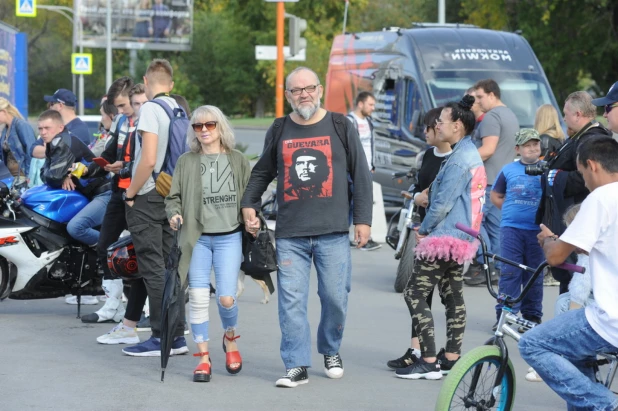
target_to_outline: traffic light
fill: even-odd
[[[307,44],[306,39],[302,37],[300,37],[302,32],[304,32],[307,28],[307,21],[298,17],[294,16],[289,16],[289,43],[290,55],[293,56],[299,54],[301,50],[306,48]]]

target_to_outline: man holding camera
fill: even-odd
[[[578,91],[568,95],[563,109],[564,119],[569,137],[557,153],[552,153],[547,159],[546,168],[543,172],[542,184],[543,194],[536,217],[536,224],[545,224],[555,235],[561,235],[566,228],[563,222],[563,215],[567,208],[574,204],[582,203],[589,193],[582,177],[577,170],[577,150],[580,144],[593,135],[600,135],[611,136],[611,132],[596,121],[596,108],[592,103],[591,95],[584,91]],[[560,282],[560,294],[567,292],[572,273],[560,269],[552,268],[553,277]]]
[[[603,117],[607,120],[608,124],[608,128],[614,133],[618,133],[618,82],[615,82],[611,87],[606,95],[603,97],[592,100],[592,104],[598,107],[599,106],[604,108],[604,112]]]

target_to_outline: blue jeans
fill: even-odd
[[[321,314],[317,337],[318,352],[324,355],[334,355],[339,352],[344,330],[347,310],[348,296],[351,286],[351,257],[348,236],[346,232],[309,237],[281,238],[276,239],[276,248],[278,264],[277,282],[278,286],[279,319],[282,336],[280,348],[280,353],[286,369],[302,366],[311,367],[311,341],[310,328],[307,316],[307,306],[309,293],[311,261],[315,264],[318,280],[318,294],[321,304]]]
[[[202,293],[203,298],[209,298],[211,268],[214,268],[218,307],[223,329],[236,328],[238,319],[238,308],[236,302],[236,298],[238,275],[242,259],[242,232],[236,232],[231,234],[214,236],[202,235],[194,246],[189,268],[188,280],[190,290],[198,288],[209,290]],[[208,330],[209,320],[198,324],[190,323],[195,343],[199,343],[209,341]],[[228,308],[223,306],[219,300],[224,296],[231,296],[234,300],[232,307]],[[190,303],[192,308],[199,305],[195,301]],[[208,311],[208,304],[205,300],[205,307]]]
[[[483,217],[481,227],[481,234],[487,246],[487,252],[494,254],[498,254],[500,251],[500,232],[501,210],[494,206],[490,199],[490,195],[492,187],[491,185],[487,185],[486,189],[485,202],[483,209]],[[477,261],[481,264],[483,264],[482,250],[479,246]]]
[[[510,227],[501,227],[501,256],[512,261],[524,264],[532,268],[536,268],[546,259],[536,237],[538,230],[527,230]],[[519,296],[523,287],[533,274],[518,267],[503,263],[499,283],[499,292],[515,298]],[[543,276],[541,273],[537,278],[528,293],[521,302],[513,307],[513,313],[517,314],[521,310],[523,316],[527,319],[534,317],[541,319],[542,315],[543,285]],[[496,304],[497,318],[501,315],[502,304]]]
[[[90,246],[97,243],[99,238],[99,231],[94,229],[102,224],[106,209],[111,197],[111,190],[96,196],[81,210],[70,220],[67,226],[67,231],[71,237],[80,242]]]
[[[548,386],[567,402],[567,410],[572,411],[594,410],[599,411],[613,411],[618,405],[618,401],[612,392],[599,383],[595,382],[595,378],[593,368],[585,366],[587,362],[595,360],[598,353],[615,352],[617,349],[598,335],[592,328],[586,318],[584,309],[569,311],[557,317],[526,332],[522,337],[519,343],[519,347],[522,358],[534,369]]]

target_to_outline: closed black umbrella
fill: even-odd
[[[184,296],[181,292],[181,287],[178,269],[181,252],[178,243],[180,233],[181,225],[178,221],[177,226],[177,230],[174,234],[174,241],[169,254],[166,264],[165,283],[163,292],[161,314],[161,381],[164,382],[164,374],[166,369],[174,339],[174,333],[178,324],[180,313],[180,304],[184,304]]]

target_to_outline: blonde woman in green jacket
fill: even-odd
[[[183,284],[188,277],[190,301],[190,322],[194,340],[199,350],[194,356],[200,357],[200,362],[194,372],[194,382],[210,382],[211,370],[208,347],[209,333],[210,272],[214,267],[219,312],[224,330],[223,349],[226,354],[226,369],[232,375],[241,371],[242,361],[236,342],[239,337],[236,333],[238,310],[236,303],[237,280],[242,258],[242,232],[244,228],[240,208],[240,202],[250,176],[250,164],[243,154],[234,149],[235,141],[232,129],[225,115],[217,107],[205,105],[195,110],[191,119],[192,127],[187,138],[191,151],[181,156],[175,167],[171,189],[166,199],[166,210],[172,230],[176,230],[178,222],[183,224],[179,240],[182,254],[178,269]]]

